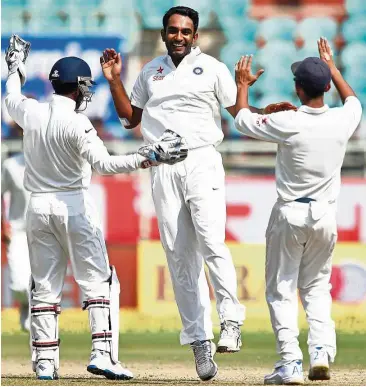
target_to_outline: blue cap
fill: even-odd
[[[92,78],[91,70],[88,64],[83,60],[79,58],[75,57],[64,57],[57,61],[53,66],[50,72],[49,77],[49,81],[58,81],[64,83],[78,83],[78,77],[87,77]]]
[[[331,82],[331,73],[328,65],[324,61],[319,58],[315,57],[308,57],[302,61],[296,62],[291,65],[291,69],[295,77],[295,81],[301,82],[304,86],[308,86],[316,90],[321,91],[325,91],[326,86]]]

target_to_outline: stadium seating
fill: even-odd
[[[284,68],[288,68],[297,58],[297,54],[295,45],[291,42],[280,40],[275,40],[267,43],[263,48],[259,50],[255,62],[256,60],[257,65],[266,68],[270,65],[275,66],[279,69]]]
[[[215,8],[217,13],[218,19],[230,17],[236,17],[240,18],[245,17],[249,9],[250,1],[248,0],[216,0],[216,4]]]
[[[362,72],[366,72],[366,43],[357,42],[353,42],[348,44],[341,52],[341,63],[346,71]]]
[[[162,20],[163,16],[167,10],[175,5],[174,0],[139,0],[138,4],[138,8],[143,25],[147,29],[161,29],[162,25]]]
[[[257,39],[260,38],[264,39],[265,41],[274,40],[281,40],[292,41],[293,39],[297,24],[293,18],[289,17],[275,17],[266,19],[259,23],[257,34]]]
[[[274,91],[281,94],[289,95],[294,92],[294,85],[293,76],[290,67],[290,63],[287,68],[276,66],[273,63],[269,62],[263,75],[261,76],[256,85],[258,89],[262,94],[270,93]]]
[[[298,25],[296,32],[296,36],[302,39],[306,42],[316,42],[320,36],[325,36],[330,42],[334,39],[337,33],[337,22],[333,19],[329,17],[309,17],[302,20]]]
[[[196,10],[199,14],[199,27],[202,28],[206,28],[209,24],[211,18],[212,2],[211,0],[186,0],[182,1],[178,0],[175,0],[175,2],[174,6],[181,6],[179,5],[190,7]],[[166,8],[167,12],[168,8]]]
[[[234,74],[234,68],[236,63],[242,55],[251,54],[256,54],[256,44],[252,41],[246,41],[242,40],[231,43],[226,44],[221,50],[220,55],[220,60],[226,64],[231,72]]]
[[[228,17],[226,18],[221,18],[220,21],[224,34],[226,38],[229,42],[234,42],[242,40],[245,41],[250,41],[255,42],[257,32],[258,22],[255,20],[245,17]]]
[[[93,35],[94,34],[115,35],[124,37],[126,43],[123,49],[124,52],[130,52],[135,46],[140,37],[141,29],[137,19],[133,3],[133,0],[124,0],[123,2],[114,0],[103,0],[100,4],[94,8],[85,9],[83,20],[84,20],[84,28],[85,34]]]
[[[342,34],[346,42],[355,42],[357,41],[366,42],[366,15],[359,15],[350,18],[343,23],[342,28]]]
[[[345,8],[347,13],[351,16],[366,15],[366,2],[363,0],[345,0]]]

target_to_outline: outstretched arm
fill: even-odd
[[[340,72],[337,68],[334,62],[333,57],[333,53],[331,48],[326,38],[322,37],[318,41],[318,48],[320,57],[324,62],[328,64],[331,72],[332,80],[341,98],[343,105],[347,97],[352,96],[357,96],[349,85],[345,80]]]
[[[109,84],[116,111],[121,121],[127,129],[133,128],[141,122],[142,112],[144,110],[132,105],[123,84],[121,79],[122,63],[121,54],[112,49],[108,49],[104,50],[103,54],[100,58],[103,74]]]

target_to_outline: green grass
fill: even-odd
[[[125,333],[120,336],[120,358],[127,363],[147,362],[160,364],[171,363],[192,362],[192,355],[188,346],[179,346],[179,334],[174,332],[160,332],[158,333]],[[278,359],[275,349],[275,342],[273,334],[267,333],[247,333],[243,332],[243,346],[241,352],[231,355],[218,355],[220,364],[234,366],[250,365],[259,367],[270,366]],[[366,346],[366,334],[351,334],[339,333],[337,337],[338,343],[338,352],[335,364],[337,367],[366,368],[365,350]],[[89,358],[91,343],[90,335],[86,333],[61,333],[60,360],[85,361]],[[29,360],[29,340],[26,333],[19,334],[2,334],[2,359],[11,360]],[[308,362],[306,335],[303,331],[300,335],[300,345],[304,354],[304,361]]]

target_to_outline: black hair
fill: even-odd
[[[319,89],[316,89],[311,86],[307,85],[300,81],[296,80],[295,81],[297,87],[301,87],[304,91],[308,98],[312,99],[320,97],[323,95],[324,95],[325,90],[319,91]]]
[[[184,6],[177,6],[169,9],[165,14],[163,18],[163,23],[164,31],[166,31],[169,19],[172,15],[177,14],[188,17],[192,20],[194,28],[194,33],[196,33],[198,29],[199,21],[199,16],[198,12],[191,8]]]
[[[66,95],[70,94],[74,92],[78,89],[78,84],[76,83],[65,83],[57,81],[51,81],[52,85],[56,94],[62,95]]]

